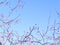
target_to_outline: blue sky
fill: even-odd
[[[21,15],[22,17],[21,18],[22,18],[22,23],[23,23],[24,27],[28,27],[34,25],[34,24],[37,24],[38,26],[40,26],[40,27],[42,26],[44,30],[46,27],[48,22],[48,19],[50,15],[50,23],[54,23],[54,19],[57,19],[57,20],[60,19],[60,17],[56,14],[56,9],[57,11],[60,12],[59,9],[60,8],[59,3],[60,1],[59,0],[56,1],[56,0],[54,0],[52,1],[52,0],[24,0],[24,6],[22,10],[22,12]],[[57,18],[59,18],[57,19]]]
[[[42,30],[46,30],[46,28],[48,25],[48,19],[50,15],[50,22],[49,26],[53,25],[54,24],[54,20],[58,20],[55,22],[60,22],[59,18],[60,20],[60,16],[58,15],[57,15],[56,11],[60,12],[60,0],[22,0],[23,2],[23,6],[24,4],[23,8],[18,8],[13,12],[9,18],[6,19],[8,20],[13,19],[19,15],[21,16],[17,18],[19,19],[19,23],[15,24],[12,24],[11,30],[12,29],[22,35],[22,32],[23,34],[25,30],[26,32],[29,31],[29,27],[35,25],[33,24],[37,24],[42,32]],[[4,14],[4,16],[8,17],[8,16],[11,11],[9,7],[8,6],[9,6],[12,8],[13,7],[16,5],[18,0],[10,0],[9,3],[10,4],[7,6],[7,5],[4,4],[0,5],[0,15],[3,14]],[[0,2],[3,1],[3,2],[6,0],[0,0]]]
[[[22,27],[22,30],[24,30],[30,27],[30,26],[33,26],[34,24],[36,24],[41,27],[43,25],[43,27],[46,27],[48,22],[48,19],[50,15],[50,19],[51,21],[50,21],[52,23],[53,22],[52,20],[54,20],[55,17],[57,19],[57,18],[60,18],[59,16],[56,14],[56,9],[57,11],[60,12],[60,10],[59,10],[60,6],[59,5],[60,3],[59,3],[60,1],[58,0],[56,1],[56,0],[54,0],[52,1],[52,0],[23,0],[23,5],[25,6],[23,8],[20,9],[18,8],[12,13],[11,17],[10,17],[12,19],[13,17],[15,17],[20,14],[21,23],[20,24],[19,27]],[[6,14],[5,16],[7,17],[7,15],[9,15],[10,9],[8,6],[11,6],[11,8],[16,5],[18,0],[15,1],[15,0],[12,0],[9,2],[11,4],[7,6],[6,5],[0,5],[0,9],[1,11],[0,12],[1,15],[3,13]],[[5,0],[1,0],[0,3],[1,1],[5,1]],[[16,10],[18,10],[17,12]],[[5,10],[3,11],[3,10]],[[12,16],[12,15],[14,15]],[[13,2],[14,2],[14,3]],[[21,26],[20,26],[21,25]],[[24,28],[24,29],[23,29]]]

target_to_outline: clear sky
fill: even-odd
[[[50,21],[49,26],[53,25],[54,24],[54,20],[58,20],[55,22],[60,22],[60,16],[58,15],[57,15],[56,11],[60,12],[60,0],[22,0],[23,2],[23,6],[24,4],[23,8],[18,8],[12,13],[10,17],[8,17],[8,16],[11,11],[10,9],[11,8],[12,8],[16,5],[18,0],[9,0],[9,4],[5,5],[6,4],[1,4],[0,7],[0,15],[3,14],[4,14],[5,17],[6,15],[7,20],[13,19],[19,15],[21,16],[19,18],[18,16],[19,22],[16,24],[12,24],[11,30],[12,29],[17,32],[18,32],[21,36],[23,32],[24,34],[24,30],[25,32],[29,31],[29,27],[35,25],[36,23],[39,27],[41,31],[43,30],[47,30],[46,29],[48,25],[48,23],[49,19],[48,21],[50,15]],[[6,0],[0,0],[0,2],[4,2]],[[8,5],[8,6],[7,7],[7,5]],[[10,5],[10,8],[9,7]]]
[[[22,10],[21,17],[21,22],[22,22],[21,26],[22,24],[25,29],[28,28],[33,25],[36,24],[39,26],[41,27],[39,28],[44,27],[41,29],[46,29],[47,23],[48,25],[48,19],[50,15],[50,22],[51,24],[54,23],[55,18],[56,20],[60,19],[60,18],[57,14],[56,11],[60,12],[60,8],[59,4],[60,6],[60,1],[59,0],[55,1],[57,0],[23,0],[24,2],[24,6]]]

